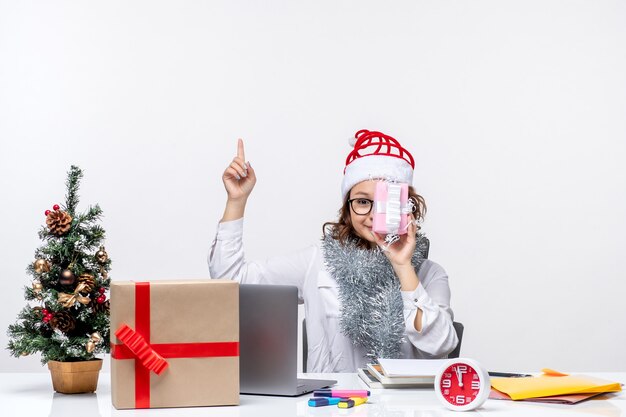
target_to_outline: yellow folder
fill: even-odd
[[[590,393],[613,392],[621,391],[621,383],[609,381],[598,378],[582,375],[556,376],[541,375],[543,376],[516,378],[491,378],[491,384],[494,389],[507,394],[514,400],[560,395]]]

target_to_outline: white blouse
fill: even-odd
[[[308,343],[307,372],[331,373],[336,372],[356,372],[357,368],[366,366],[367,361],[366,352],[362,347],[354,345],[351,340],[342,334],[339,324],[341,307],[339,299],[338,284],[325,268],[320,243],[286,256],[278,256],[259,262],[246,262],[243,248],[243,219],[219,223],[208,257],[209,270],[212,278],[233,279],[241,283],[293,285],[297,287],[300,303],[304,303]],[[420,283],[414,291],[402,291],[404,310],[406,340],[401,346],[401,358],[443,358],[456,347],[458,340],[453,325],[453,313],[450,307],[450,292],[447,274],[440,265],[425,259],[418,272]],[[418,307],[423,311],[421,333],[415,329],[414,322]]]

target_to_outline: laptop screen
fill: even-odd
[[[284,395],[295,395],[297,386],[297,345],[298,295],[296,286],[241,284],[240,289],[240,393],[250,393]]]

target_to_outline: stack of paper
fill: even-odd
[[[367,368],[359,369],[357,373],[364,382],[371,388],[400,388],[433,387],[435,376],[438,371],[447,360],[446,359],[438,360],[398,359],[379,359],[379,364],[368,364]]]
[[[363,382],[370,388],[375,389],[380,389],[388,387],[383,385],[374,375],[368,368],[358,368],[357,373]]]
[[[583,375],[568,375],[551,371],[537,377],[515,378],[491,378],[492,389],[498,390],[492,393],[491,398],[501,399],[524,400],[543,402],[575,403],[603,393],[621,391],[621,383]]]

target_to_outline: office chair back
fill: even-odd
[[[453,326],[456,332],[458,340],[458,343],[455,349],[448,354],[448,358],[456,358],[460,357],[460,353],[463,334],[464,330],[464,326],[462,323],[458,322],[453,322]]]

